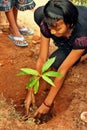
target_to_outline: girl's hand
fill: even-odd
[[[35,98],[34,94],[33,89],[32,89],[28,90],[28,92],[26,98],[24,102],[25,108],[25,115],[28,116],[29,114],[29,109],[31,104],[32,104],[34,108],[35,106]]]

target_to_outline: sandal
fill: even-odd
[[[9,35],[7,36],[12,40],[15,45],[20,47],[24,47],[28,46],[28,44],[25,40],[24,37],[20,37]]]
[[[82,112],[80,116],[81,120],[87,123],[87,111],[83,112]]]
[[[31,35],[34,34],[34,30],[32,28],[28,28],[24,26],[20,29],[19,28],[19,32],[23,35],[27,35],[27,34]]]

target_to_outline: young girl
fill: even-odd
[[[67,0],[51,0],[44,6],[46,7],[40,7],[35,11],[34,18],[37,24],[39,25],[41,33],[41,37],[40,50],[39,57],[36,64],[36,71],[37,69],[40,73],[43,65],[46,61],[48,57],[50,43],[50,39],[52,38],[54,42],[55,45],[58,46],[58,49],[51,54],[50,58],[52,57],[56,57],[56,61],[53,63],[52,67],[53,67],[64,76],[62,77],[56,77],[54,81],[55,87],[51,87],[50,91],[49,91],[48,95],[41,105],[36,111],[34,116],[38,116],[39,118],[42,114],[46,114],[49,110],[54,100],[64,81],[66,75],[69,69],[78,62],[80,61],[81,57],[87,53],[87,9],[86,7],[78,6],[73,5],[73,3]],[[29,89],[27,96],[25,100],[25,104],[26,112],[27,116],[29,114],[28,107],[29,109],[31,102],[32,104],[33,96],[33,89]]]
[[[23,35],[28,34],[33,34],[34,32],[34,30],[30,28],[28,30],[28,28],[23,26],[23,27],[17,24],[17,18],[18,10],[25,11],[23,10],[28,10],[28,9],[30,10],[34,8],[35,6],[35,2],[32,0],[1,0],[0,3],[0,11],[5,11],[7,18],[9,22],[10,32],[11,30],[11,35],[7,36],[14,42],[15,45],[20,46],[28,46],[28,44],[25,40],[23,36]]]

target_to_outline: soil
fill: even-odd
[[[2,34],[0,34],[0,94],[1,92],[0,99],[0,130],[86,130],[87,128],[87,124],[80,120],[80,113],[87,110],[87,68],[87,60],[84,61],[73,67],[70,70],[67,75],[64,83],[62,87],[56,97],[52,108],[50,112],[42,118],[41,123],[39,120],[35,120],[32,118],[25,120],[24,113],[24,101],[26,94],[27,91],[25,87],[30,77],[26,76],[22,76],[18,77],[16,74],[20,71],[20,68],[27,67],[31,68],[35,68],[36,61],[38,57],[39,52],[40,40],[39,29],[35,23],[33,19],[33,12],[29,11],[24,11],[26,12],[19,12],[19,16],[18,20],[20,24],[26,25],[26,26],[34,28],[35,32],[34,35],[30,36],[30,35],[25,36],[25,39],[28,41],[29,45],[28,47],[18,47],[14,45],[12,41],[8,38],[9,31],[8,29],[4,29]],[[44,81],[41,81],[41,86],[39,92],[34,96],[36,96],[36,100],[37,106],[39,106],[47,95],[49,89],[49,85],[45,87],[45,85]],[[50,52],[51,54],[56,48],[51,41]]]

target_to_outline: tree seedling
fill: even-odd
[[[54,62],[56,58],[57,57],[53,57],[53,58],[48,59],[43,66],[42,69],[41,73],[40,74],[37,70],[29,68],[23,68],[19,69],[21,70],[17,75],[17,76],[26,75],[32,75],[32,76],[29,80],[28,84],[26,85],[26,89],[32,88],[33,87],[35,95],[38,91],[39,89],[39,83],[41,78],[51,85],[51,86],[55,86],[54,82],[51,80],[51,77],[62,77],[63,75],[58,72],[52,71],[48,71],[48,70]]]

